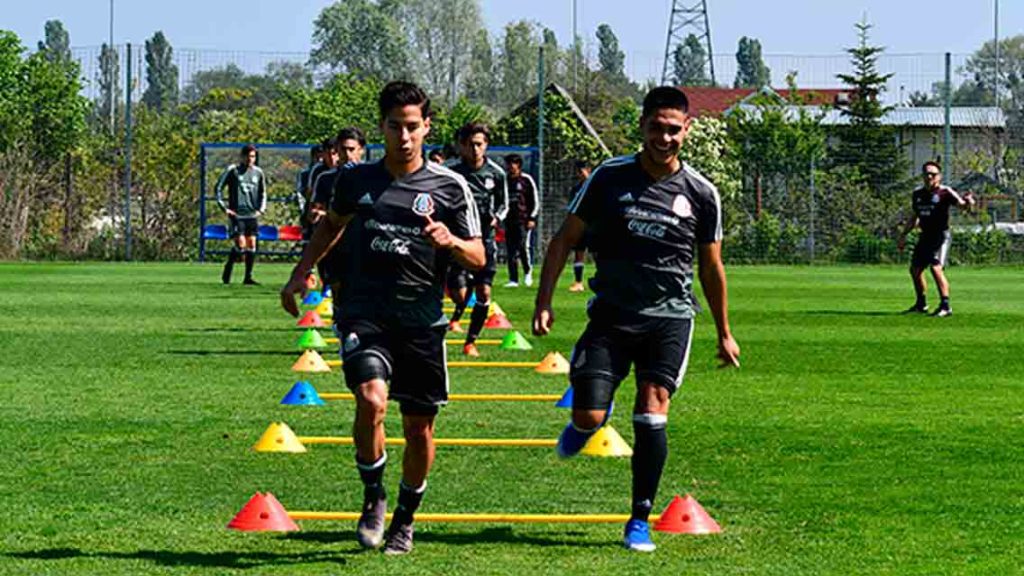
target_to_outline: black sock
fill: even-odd
[[[229,282],[233,271],[234,264],[240,253],[237,247],[232,247],[231,251],[224,266],[222,277],[225,282]]]
[[[918,308],[926,308],[926,296],[924,292],[918,292],[916,295],[916,302],[915,306]]]
[[[255,250],[244,250],[245,276],[245,280],[252,280],[252,272],[255,259]]]
[[[582,283],[584,272],[584,263],[578,262],[573,264],[573,270],[574,274],[575,282]]]
[[[461,303],[456,305],[450,319],[451,322],[456,322],[460,320],[464,313],[466,308],[466,302]]]
[[[940,309],[949,309],[950,305],[949,298],[949,296],[940,296]]]
[[[478,301],[474,306],[471,315],[471,320],[469,328],[467,331],[466,344],[471,344],[475,342],[483,328],[485,322],[486,322],[489,309],[489,302],[482,303]]]
[[[364,497],[368,499],[378,499],[385,496],[385,488],[382,480],[387,460],[387,455],[385,452],[378,461],[370,464],[362,463],[356,457],[356,464],[359,474],[364,485]]]
[[[394,511],[392,521],[392,525],[407,525],[413,522],[415,512],[421,504],[426,488],[426,480],[419,488],[411,488],[402,480],[399,485],[399,492],[397,505]]]
[[[509,270],[509,278],[511,282],[518,282],[519,275],[518,268],[518,264],[514,258],[509,260],[508,268]]]
[[[668,452],[666,428],[667,417],[662,415],[644,414],[635,414],[633,423],[635,438],[634,453],[631,460],[632,472],[632,518],[646,521],[652,509],[661,476]]]

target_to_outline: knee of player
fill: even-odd
[[[403,429],[404,435],[407,441],[427,440],[433,437],[433,418],[425,417],[405,417],[403,420]]]
[[[671,391],[664,386],[652,383],[644,383],[639,386],[637,393],[636,401],[634,405],[634,414],[667,414],[669,408],[671,396]]]
[[[363,414],[383,417],[387,407],[387,395],[386,386],[382,381],[374,379],[364,383],[357,387],[355,391],[357,402],[357,410]]]
[[[572,423],[580,430],[592,430],[601,426],[605,420],[607,414],[607,410],[599,409],[573,409]]]

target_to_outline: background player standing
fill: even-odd
[[[525,285],[529,287],[533,285],[532,268],[529,247],[529,236],[535,227],[539,209],[539,201],[536,183],[532,177],[522,171],[523,159],[519,154],[510,154],[506,159],[510,205],[504,223],[507,262],[509,273],[509,281],[505,287],[519,287],[518,263],[522,262]]]
[[[644,149],[637,155],[612,159],[601,165],[580,189],[559,232],[549,244],[536,301],[532,330],[538,335],[548,334],[555,320],[551,303],[555,285],[570,251],[586,234],[595,256],[596,272],[590,283],[596,295],[588,310],[589,321],[573,352],[570,377],[574,393],[572,419],[558,439],[557,452],[562,457],[574,456],[606,420],[616,388],[635,366],[637,385],[633,419],[635,445],[632,460],[632,515],[624,530],[624,544],[631,550],[654,551],[647,522],[668,453],[666,428],[671,397],[682,383],[688,360],[695,313],[692,304],[693,260],[698,259],[700,279],[718,330],[718,355],[725,365],[738,365],[739,349],[729,329],[725,270],[720,257],[722,233],[721,203],[716,187],[678,158],[690,124],[686,94],[672,86],[651,89],[644,99],[641,121]]]
[[[585,266],[585,255],[586,253],[585,240],[582,240],[579,246],[573,246],[573,255],[574,259],[573,266],[574,281],[569,288],[569,292],[582,292],[586,290],[583,281]],[[574,165],[577,182],[573,187],[570,193],[570,199],[574,199],[578,192],[590,175],[591,171],[591,167],[586,161],[580,160],[576,160]]]
[[[433,428],[438,407],[448,401],[448,380],[444,339],[447,323],[443,313],[443,274],[450,257],[466,269],[479,269],[485,261],[476,206],[464,179],[450,170],[423,160],[423,141],[430,129],[430,100],[417,85],[398,81],[384,86],[378,102],[386,153],[382,161],[355,166],[338,173],[330,210],[317,229],[281,294],[282,306],[295,317],[299,314],[294,297],[305,291],[305,272],[320,259],[340,236],[357,233],[345,270],[351,272],[336,303],[335,323],[342,338],[342,355],[346,383],[357,397],[354,430],[357,469],[364,484],[364,503],[356,537],[362,546],[373,549],[386,540],[384,553],[403,554],[413,550],[413,518],[426,488],[426,479],[434,458]],[[386,461],[384,422],[389,397],[400,402],[405,442],[398,502],[385,540],[384,527],[386,500],[383,478]]]
[[[923,186],[912,193],[912,214],[905,224],[898,241],[899,251],[904,250],[906,236],[916,225],[920,225],[920,234],[911,259],[910,272],[916,295],[916,303],[905,312],[910,313],[927,313],[926,292],[927,288],[924,273],[925,267],[930,269],[940,297],[940,305],[932,315],[940,317],[952,315],[949,299],[949,283],[944,274],[944,269],[951,241],[949,226],[949,207],[955,205],[960,208],[974,206],[974,197],[969,193],[962,197],[953,189],[942,185],[942,173],[938,163],[931,161],[922,164]]]
[[[226,284],[230,283],[234,263],[240,256],[244,256],[245,268],[244,285],[258,285],[251,275],[254,265],[258,231],[258,219],[266,210],[267,201],[265,176],[260,168],[256,166],[257,152],[255,146],[250,144],[241,147],[239,163],[228,167],[219,179],[215,187],[216,201],[229,218],[231,233],[234,243],[222,273],[222,282]],[[226,187],[229,195],[225,201],[223,191]]]

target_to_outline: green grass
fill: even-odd
[[[901,267],[731,268],[730,287],[734,331],[743,351],[741,370],[719,371],[713,359],[714,331],[708,314],[700,316],[688,377],[672,408],[669,457],[658,506],[677,493],[691,492],[725,528],[721,535],[698,537],[656,534],[657,553],[642,557],[619,549],[620,526],[420,525],[415,553],[402,559],[357,551],[350,523],[304,522],[302,532],[286,535],[230,532],[224,526],[255,490],[271,490],[291,509],[356,510],[362,495],[349,448],[318,446],[305,455],[257,454],[249,449],[269,422],[282,419],[303,435],[348,434],[352,406],[338,401],[323,408],[284,407],[277,402],[297,378],[287,369],[298,354],[291,349],[298,333],[276,303],[276,290],[288,268],[268,265],[257,270],[264,287],[221,286],[215,266],[172,264],[0,264],[0,527],[0,573],[404,574],[539,574],[572,572],[603,574],[993,574],[1020,573],[1024,554],[1024,288],[1020,269],[952,269],[954,317],[945,320],[894,315],[912,301],[909,280]],[[441,449],[422,511],[479,512],[627,512],[629,460],[582,458],[560,463],[550,449]],[[438,436],[553,438],[568,414],[544,404],[453,403],[439,416]],[[567,380],[520,370],[452,369],[452,391],[562,393]],[[585,295],[569,294],[562,285],[556,298],[556,332],[526,353],[484,348],[485,358],[538,359],[548,350],[568,351],[583,327]],[[527,328],[533,294],[499,288],[495,297],[521,331]],[[630,381],[626,383],[613,424],[629,440]],[[312,379],[320,391],[341,391],[338,372]],[[396,457],[386,473],[392,494],[399,474]],[[388,430],[396,434],[398,419],[390,414]]]

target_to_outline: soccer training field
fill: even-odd
[[[670,452],[656,512],[675,494],[691,493],[724,528],[721,534],[701,536],[654,533],[658,551],[644,556],[620,548],[621,525],[418,524],[415,552],[399,559],[358,551],[352,523],[303,521],[299,532],[280,534],[230,532],[224,527],[255,491],[272,491],[287,509],[356,512],[363,496],[350,446],[312,446],[307,454],[264,454],[250,449],[270,422],[285,421],[300,435],[347,435],[353,406],[344,400],[317,407],[282,406],[278,402],[295,381],[298,330],[276,301],[288,267],[257,266],[261,288],[219,284],[219,267],[181,264],[1,264],[0,269],[0,454],[0,574],[646,574],[1020,574],[1024,555],[1024,271],[1018,268],[951,268],[953,318],[941,319],[897,314],[912,303],[911,283],[903,267],[730,267],[731,326],[742,349],[742,369],[722,371],[714,367],[714,325],[708,313],[700,315],[686,382],[674,402],[669,426]],[[422,512],[629,513],[629,459],[584,457],[559,462],[551,448],[440,448]],[[437,437],[554,439],[569,416],[549,403],[452,402],[438,418]],[[452,368],[452,392],[561,393],[568,379],[520,369]],[[583,326],[586,294],[569,294],[565,280],[555,296],[555,333],[525,352],[482,347],[483,360],[538,360],[550,349],[567,355]],[[498,287],[495,298],[517,328],[527,335],[534,293]],[[633,382],[624,383],[611,424],[629,441]],[[391,504],[397,492],[401,448],[392,447],[386,476]],[[320,392],[344,392],[339,370],[310,378]],[[387,418],[389,434],[401,435],[396,405]],[[929,305],[938,304],[930,283]]]

